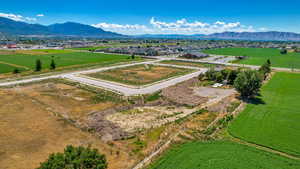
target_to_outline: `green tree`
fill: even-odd
[[[268,61],[262,65],[259,69],[259,71],[262,75],[264,78],[265,80],[266,78],[271,71],[271,64],[270,60],[266,60]]]
[[[40,59],[38,59],[36,60],[35,71],[41,71],[42,67],[42,63]]]
[[[234,86],[236,90],[240,93],[242,98],[249,98],[254,96],[257,95],[262,85],[262,80],[261,76],[259,72],[254,70],[245,70],[240,72],[234,82]]]
[[[20,70],[17,68],[16,67],[13,71],[14,74],[16,74],[20,73]]]
[[[135,55],[133,53],[131,56],[131,59],[135,59]]]
[[[50,69],[52,70],[56,69],[56,64],[54,60],[54,59],[51,60]]]
[[[280,53],[283,54],[287,54],[287,50],[285,49],[281,49]]]
[[[91,149],[90,147],[84,148],[86,147],[74,147],[69,145],[65,148],[64,153],[60,153],[52,154],[49,156],[48,160],[40,164],[40,167],[37,169],[106,169],[107,167],[107,162],[105,156],[99,153],[97,149]]]

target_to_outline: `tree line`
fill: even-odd
[[[204,74],[199,75],[199,79],[202,80],[207,80],[230,85],[233,85],[234,87],[240,94],[243,99],[248,99],[255,96],[259,93],[262,83],[267,77],[271,71],[271,62],[272,61],[268,60],[257,70],[245,69],[240,68],[236,70],[232,69],[224,69],[220,71],[217,71],[212,68],[210,69]]]

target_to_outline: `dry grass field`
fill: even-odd
[[[32,169],[38,167],[39,163],[45,160],[50,153],[58,152],[62,152],[66,145],[81,145],[86,146],[91,145],[106,155],[110,164],[110,168],[116,169],[126,167],[125,165],[131,165],[135,158],[128,156],[127,150],[117,150],[121,152],[117,154],[115,148],[101,142],[101,140],[87,132],[85,132],[75,127],[65,120],[65,119],[55,115],[45,104],[35,98],[39,96],[37,93],[29,95],[27,94],[33,89],[24,89],[17,90],[5,89],[1,89],[0,94],[1,99],[0,102],[0,148],[0,164],[1,168],[10,169]],[[88,110],[87,106],[84,106],[84,102],[80,105],[78,105],[79,101],[71,103],[71,101],[55,100],[48,99],[48,103],[56,106],[60,109],[68,110],[72,108],[74,110],[79,109]],[[79,112],[73,114],[74,118],[82,117]],[[125,164],[121,161],[125,161],[129,164]],[[99,109],[103,106],[97,105]],[[59,107],[60,104],[65,106],[63,107]],[[66,88],[66,86],[62,86],[61,87]]]
[[[113,81],[130,85],[144,85],[153,83],[158,81],[176,76],[183,75],[191,72],[194,70],[179,68],[165,66],[147,65],[136,65],[138,66],[134,66],[128,67],[115,69],[102,72],[92,73],[94,74],[88,74],[90,77]]]

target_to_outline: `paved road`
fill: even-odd
[[[88,85],[99,87],[114,91],[123,94],[127,96],[152,93],[154,92],[173,85],[192,78],[197,76],[201,73],[207,72],[207,69],[189,66],[170,65],[164,64],[159,64],[160,61],[165,60],[175,60],[205,63],[223,65],[228,66],[243,67],[247,67],[253,69],[258,69],[259,66],[250,65],[246,65],[227,63],[215,61],[199,60],[184,59],[175,57],[152,57],[157,60],[129,64],[107,67],[95,69],[79,71],[68,73],[47,76],[43,77],[39,77],[21,80],[16,81],[4,82],[0,83],[0,86],[9,86],[40,81],[48,79],[61,78],[65,78],[71,80]],[[137,65],[141,65],[142,64],[149,64],[164,65],[184,68],[195,69],[199,71],[192,73],[179,77],[160,82],[152,85],[140,88],[136,88],[116,83],[107,81],[97,80],[81,76],[78,75],[93,73],[113,69],[120,68]],[[288,68],[282,68],[272,67],[273,70],[280,71],[292,71]],[[294,71],[300,71],[299,69],[294,69]]]
[[[0,86],[9,86],[27,83],[35,82],[44,80],[49,79],[59,78],[63,78],[78,82],[84,84],[96,87],[104,88],[112,91],[120,93],[126,96],[129,96],[143,94],[147,94],[155,92],[167,87],[171,86],[176,84],[198,76],[201,73],[203,73],[208,70],[196,67],[187,66],[169,65],[160,64],[156,63],[162,60],[161,58],[153,61],[142,62],[115,66],[100,68],[96,69],[79,71],[68,73],[57,75],[43,77],[27,79],[15,81],[7,82],[0,83]],[[142,64],[154,64],[158,65],[171,66],[181,68],[186,68],[198,70],[197,71],[186,75],[171,79],[159,82],[152,85],[140,88],[136,88],[129,86],[112,82],[97,79],[97,80],[86,77],[79,75],[104,71],[112,69],[120,68],[138,65]]]
[[[65,73],[61,74],[53,75],[42,77],[36,77],[28,79],[12,81],[8,82],[2,82],[1,81],[0,86],[10,86],[15,85],[28,83],[40,81],[50,79],[59,78],[63,78],[69,75],[75,75],[82,74],[91,73],[108,70],[111,69],[126,67],[131,66],[143,64],[150,64],[161,61],[159,60],[153,60],[155,61],[150,61],[134,63],[131,64],[119,65],[109,67],[105,67],[96,69],[87,70],[71,72],[72,73]]]
[[[83,84],[84,84],[96,87],[100,87],[106,89],[116,92],[120,93],[126,96],[130,96],[144,94],[149,94],[160,90],[165,88],[176,84],[190,79],[198,76],[198,75],[207,71],[207,69],[201,69],[196,72],[195,72],[182,76],[168,80],[164,81],[148,86],[141,88],[136,88],[123,85],[107,81],[97,80],[99,79],[96,80],[75,75],[66,75],[63,77]]]

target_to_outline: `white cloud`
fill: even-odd
[[[17,21],[21,21],[26,22],[26,21],[31,22],[38,20],[36,18],[28,17],[24,17],[21,15],[13,14],[9,13],[11,14],[4,13],[0,13],[0,17],[3,17]]]
[[[38,14],[35,16],[40,17],[44,17],[46,15],[42,14]]]
[[[205,34],[218,33],[227,31],[240,32],[246,32],[244,31],[251,32],[256,31],[252,26],[248,26],[244,25],[239,22],[231,22],[227,23],[223,21],[217,21],[213,23],[207,23],[199,21],[195,21],[191,22],[184,18],[178,20],[174,22],[166,22],[157,20],[153,17],[149,20],[149,25],[145,25],[133,24],[131,25],[127,24],[121,25],[123,24],[101,23],[92,25],[92,26],[106,30],[130,35],[137,34]]]
[[[144,25],[135,24],[133,25],[127,24],[121,25],[123,24],[117,24],[103,23],[99,23],[97,24],[93,24],[92,26],[99,28],[101,28],[107,31],[118,32],[118,33],[127,34],[142,34],[147,32],[150,33],[147,31],[152,31]]]
[[[258,31],[262,31],[262,32],[270,30],[267,28],[263,27],[258,29],[260,30]]]

